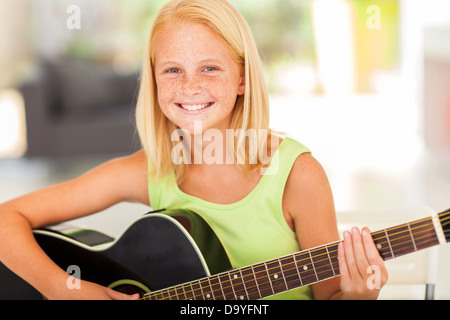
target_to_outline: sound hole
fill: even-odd
[[[127,279],[122,279],[124,280],[119,280],[109,285],[108,287],[112,289],[122,293],[131,295],[134,294],[139,293],[141,297],[146,293],[150,293],[150,289],[141,283],[136,281]]]

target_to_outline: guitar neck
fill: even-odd
[[[252,265],[228,271],[205,278],[146,294],[143,299],[148,300],[252,300],[259,299],[335,277],[339,275],[338,252],[339,241],[332,243]],[[450,209],[438,215],[371,233],[375,244],[382,258],[388,260],[410,253],[441,244],[450,242]]]

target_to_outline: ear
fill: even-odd
[[[243,95],[245,92],[246,81],[245,80],[245,69],[241,74],[239,87],[238,88],[238,95]]]

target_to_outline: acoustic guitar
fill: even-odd
[[[66,233],[50,228],[34,230],[35,238],[47,254],[64,270],[79,270],[72,275],[75,282],[77,276],[84,280],[91,281],[127,293],[140,293],[143,300],[255,300],[274,295],[289,290],[339,276],[339,270],[337,249],[339,241],[236,269],[232,268],[223,246],[211,227],[201,217],[191,210],[161,210],[147,214],[133,222],[119,238],[115,239],[93,230],[80,230],[76,232]],[[450,209],[441,214],[374,232],[372,236],[382,258],[387,260],[434,246],[444,244],[450,241]],[[27,296],[18,294],[9,298],[22,298]]]

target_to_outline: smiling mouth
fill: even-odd
[[[209,102],[211,103],[201,104],[182,104],[178,103],[174,104],[181,108],[188,111],[197,111],[205,109],[210,107],[215,103],[213,102]]]

